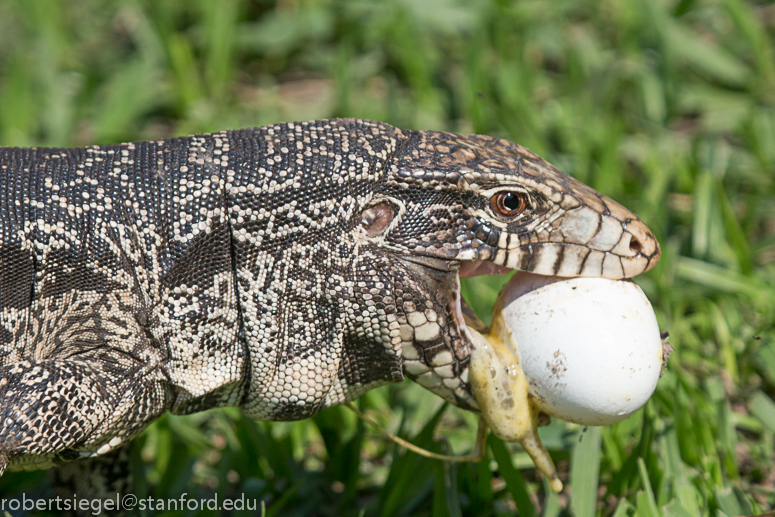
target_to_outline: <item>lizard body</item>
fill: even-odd
[[[250,417],[269,421],[307,418],[323,408],[354,399],[369,389],[409,377],[445,399],[465,409],[477,410],[466,375],[471,345],[463,318],[466,307],[459,294],[459,276],[517,268],[542,274],[632,277],[654,266],[661,253],[652,233],[633,213],[562,173],[526,149],[503,139],[425,131],[407,131],[365,120],[341,119],[287,124],[156,141],[74,149],[0,148],[0,469],[35,469],[115,451],[165,411],[184,414],[219,406],[239,406]]]

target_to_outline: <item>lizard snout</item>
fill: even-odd
[[[661,256],[659,245],[653,233],[636,215],[612,200],[601,195],[597,200],[602,209],[596,210],[594,204],[587,204],[571,210],[554,222],[562,241],[563,252],[554,268],[560,276],[602,276],[610,278],[629,278],[642,273],[653,267]]]

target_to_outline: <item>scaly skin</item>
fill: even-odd
[[[0,149],[0,467],[34,469],[115,451],[165,411],[182,414],[220,406],[240,406],[248,416],[266,421],[307,418],[323,408],[357,398],[367,390],[408,377],[462,408],[477,410],[467,378],[471,345],[462,317],[458,275],[461,264],[470,275],[496,265],[544,274],[631,277],[653,267],[660,255],[654,235],[633,213],[562,173],[523,147],[490,137],[402,130],[376,122],[348,119],[294,123],[159,141],[77,149]],[[508,221],[493,211],[491,197],[502,191],[518,192],[526,202],[524,213]]]

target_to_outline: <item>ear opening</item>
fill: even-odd
[[[361,224],[369,237],[374,237],[383,234],[395,217],[396,211],[392,204],[386,201],[383,201],[367,209],[362,213]]]

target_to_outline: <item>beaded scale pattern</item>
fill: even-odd
[[[309,417],[323,408],[357,398],[367,390],[408,377],[461,408],[478,410],[467,379],[470,347],[457,277],[516,269],[563,276],[633,277],[655,265],[660,251],[652,233],[632,212],[562,173],[520,145],[490,137],[403,130],[367,120],[339,119],[285,124],[166,140],[74,149],[0,148],[0,470],[36,469],[113,453],[165,411],[183,414],[221,406],[240,406],[249,417],[265,420],[291,420]],[[506,192],[519,197],[524,209],[513,218],[497,213],[492,200]]]

